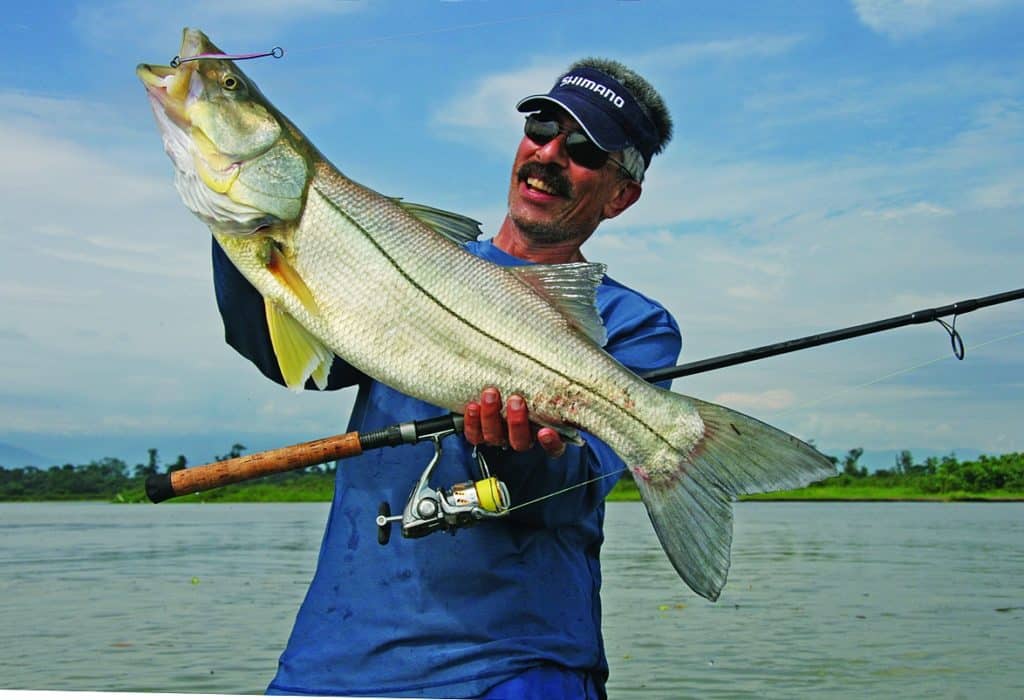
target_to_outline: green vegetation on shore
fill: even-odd
[[[992,457],[982,455],[977,460],[960,462],[952,455],[940,458],[931,457],[917,464],[909,451],[902,451],[891,468],[870,473],[857,463],[864,450],[857,448],[847,453],[842,461],[832,458],[839,468],[839,475],[800,489],[748,496],[743,500],[770,501],[1024,501],[1024,453],[1013,453]]]
[[[909,451],[902,452],[891,469],[870,473],[858,463],[863,449],[849,450],[844,459],[830,458],[837,464],[839,475],[802,489],[750,496],[742,500],[839,501],[911,500],[930,501],[1024,501],[1024,453],[1014,453],[962,462],[951,455],[915,463]],[[99,500],[121,502],[147,502],[144,489],[145,478],[151,475],[187,468],[187,460],[183,455],[171,464],[161,466],[157,451],[152,449],[147,464],[137,464],[132,470],[120,459],[107,458],[84,465],[53,466],[46,470],[33,467],[6,469],[0,465],[0,501]],[[334,465],[321,465],[179,498],[173,502],[276,502],[329,501],[333,495]],[[630,478],[619,481],[607,500],[614,501],[639,501],[639,493]],[[222,459],[239,456],[245,448],[236,443]]]

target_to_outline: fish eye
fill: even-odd
[[[233,91],[241,87],[241,81],[235,76],[231,74],[227,74],[222,78],[221,83],[222,87],[227,90]]]

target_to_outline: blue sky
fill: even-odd
[[[835,2],[496,2],[220,1],[20,3],[5,10],[1,28],[5,59],[0,65],[3,225],[0,229],[0,440],[58,460],[82,461],[107,455],[140,461],[148,445],[170,460],[182,451],[195,464],[239,441],[263,449],[343,431],[352,392],[295,395],[270,383],[225,345],[211,290],[208,232],[179,202],[144,91],[133,74],[137,62],[167,63],[178,51],[181,27],[195,25],[230,53],[285,48],[286,58],[246,62],[245,71],[343,172],[377,190],[473,215],[493,234],[503,215],[510,163],[522,127],[516,99],[546,89],[561,70],[581,55],[605,55],[634,66],[660,89],[675,117],[677,137],[650,169],[641,202],[602,229],[584,249],[589,259],[609,262],[611,275],[664,302],[683,326],[683,362],[1023,286],[1024,49],[1019,39],[1024,3],[1008,0],[862,0]],[[748,412],[828,449],[971,448],[991,452],[1024,451],[1024,325],[1024,301],[965,315],[958,323],[969,349],[964,363],[950,359],[945,332],[934,323],[678,381],[673,388]],[[863,387],[865,383],[940,358],[944,359]]]

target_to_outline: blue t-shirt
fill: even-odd
[[[493,473],[507,484],[513,506],[606,474],[604,479],[514,511],[506,518],[459,531],[453,536],[438,534],[407,541],[396,532],[387,546],[378,545],[375,518],[382,501],[398,514],[434,451],[430,443],[375,450],[338,463],[334,498],[313,579],[268,693],[473,698],[529,669],[553,665],[584,673],[602,690],[608,671],[600,629],[600,548],[603,541],[604,499],[625,468],[620,459],[598,439],[584,433],[584,447],[569,446],[562,458],[548,458],[538,446],[526,453],[488,449],[483,452]],[[597,305],[608,332],[607,352],[638,373],[676,364],[681,344],[678,325],[662,306],[605,276],[597,291]],[[238,272],[214,242],[214,280],[227,341],[271,379],[283,384],[268,338],[261,296]],[[336,360],[329,375],[329,389],[358,384],[359,390],[348,430],[374,430],[398,422],[436,417],[447,411],[399,393]],[[432,485],[445,487],[479,477],[472,449],[461,435],[443,439],[443,456],[433,475]],[[486,241],[467,244],[469,252],[501,265],[527,265]]]

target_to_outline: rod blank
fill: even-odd
[[[655,370],[642,375],[645,380],[655,382],[692,375],[755,361],[783,354],[910,325],[934,321],[945,316],[960,315],[982,308],[1024,298],[1024,288],[975,299],[969,299],[941,307],[921,310],[909,314],[772,344],[672,367]]]

